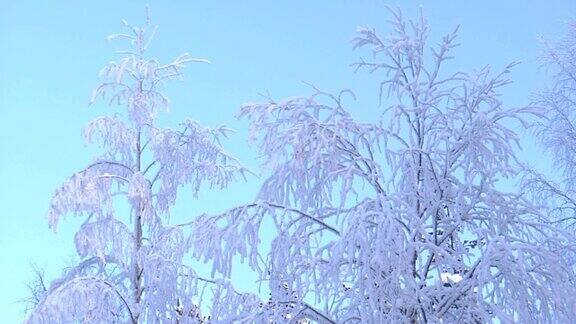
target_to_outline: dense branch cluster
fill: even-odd
[[[425,19],[407,23],[399,13],[393,13],[391,34],[383,38],[370,28],[359,28],[354,47],[371,49],[373,61],[361,60],[355,67],[388,76],[380,85],[380,98],[385,108],[379,123],[356,123],[344,106],[349,90],[333,95],[317,90],[312,96],[244,105],[239,115],[250,120],[252,139],[258,143],[268,174],[255,203],[209,219],[201,218],[198,224],[214,224],[206,236],[222,235],[223,242],[194,244],[193,249],[205,258],[215,260],[214,270],[229,275],[232,255],[249,255],[249,265],[271,284],[272,300],[315,305],[326,322],[431,322],[444,321],[487,322],[494,318],[507,322],[543,322],[566,321],[574,316],[574,295],[573,272],[557,251],[571,243],[571,236],[546,222],[548,216],[521,195],[503,190],[496,182],[503,179],[512,179],[522,171],[514,153],[518,138],[510,121],[526,127],[530,118],[542,116],[542,109],[530,107],[507,108],[499,97],[499,90],[510,82],[507,76],[514,63],[494,75],[488,66],[471,73],[448,73],[445,66],[455,45],[456,31],[444,37],[438,46],[427,51],[428,29]],[[257,252],[259,227],[265,217],[273,218],[276,234],[264,257]],[[287,285],[292,297],[285,296],[284,291],[275,289],[280,284]]]
[[[474,72],[448,72],[447,64],[456,45],[457,29],[429,49],[429,27],[421,14],[417,21],[406,21],[399,12],[392,11],[391,32],[384,37],[371,28],[359,28],[353,47],[370,50],[371,59],[362,59],[353,66],[382,76],[376,122],[356,122],[346,105],[356,96],[348,89],[334,95],[315,88],[311,96],[244,104],[238,116],[250,121],[250,137],[260,150],[266,176],[255,201],[218,215],[201,215],[182,225],[170,226],[164,224],[181,186],[189,185],[195,194],[204,186],[222,188],[247,171],[222,149],[219,139],[229,133],[227,128],[208,129],[193,121],[183,122],[181,130],[161,129],[155,123],[155,116],[169,104],[160,89],[164,81],[179,77],[186,62],[202,61],[184,54],[167,66],[144,58],[150,25],[138,29],[125,24],[131,33],[113,36],[129,40],[133,46],[118,63],[111,63],[102,71],[105,80],[93,95],[125,107],[125,114],[98,118],[86,127],[86,140],[100,144],[105,153],[69,179],[55,192],[49,214],[50,225],[55,229],[61,217],[70,213],[87,219],[75,236],[76,249],[83,261],[50,286],[29,319],[33,322],[61,321],[134,322],[317,322],[321,323],[484,322],[566,322],[576,317],[576,291],[574,283],[573,234],[554,225],[548,214],[523,195],[507,190],[497,182],[516,178],[523,169],[515,154],[519,139],[515,130],[542,116],[542,110],[534,107],[508,108],[500,99],[500,90],[510,82],[508,75],[514,63],[494,74],[488,65]],[[239,257],[268,284],[269,300],[235,290],[228,279]],[[183,260],[186,254],[212,265],[212,278],[201,278]],[[568,145],[559,152],[564,161],[572,155]],[[559,104],[556,119],[566,118]],[[124,205],[118,203],[117,196],[126,197]],[[264,236],[272,237],[269,247],[264,242]],[[560,74],[569,80],[571,73]]]

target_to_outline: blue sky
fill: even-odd
[[[257,171],[256,151],[247,145],[247,123],[233,118],[242,103],[261,100],[261,92],[277,98],[311,93],[302,81],[308,82],[330,92],[350,87],[360,99],[351,104],[352,113],[363,120],[378,115],[377,90],[379,77],[354,72],[350,66],[364,52],[352,51],[350,42],[358,25],[370,25],[384,33],[387,27],[385,5],[400,6],[406,16],[415,17],[421,5],[432,28],[432,38],[437,39],[460,24],[460,46],[451,67],[469,69],[491,64],[497,70],[512,61],[521,61],[512,74],[514,83],[506,88],[503,98],[511,106],[528,104],[533,92],[550,82],[544,70],[540,68],[537,58],[540,52],[539,35],[553,40],[564,33],[564,25],[576,12],[576,1],[423,1],[327,0],[309,1],[149,1],[153,21],[160,26],[150,55],[166,62],[184,52],[213,61],[211,65],[193,64],[187,69],[185,82],[173,83],[165,87],[172,102],[171,112],[161,118],[161,123],[171,126],[186,118],[195,119],[208,126],[227,124],[238,131],[224,146],[250,168]],[[97,150],[84,144],[81,134],[82,127],[93,118],[113,111],[103,105],[87,107],[92,88],[98,83],[97,74],[106,62],[115,59],[113,51],[119,46],[105,41],[105,36],[120,31],[122,18],[136,25],[143,22],[145,1],[92,1],[79,6],[77,1],[0,1],[0,188],[0,313],[4,323],[22,320],[22,305],[14,302],[26,296],[25,282],[31,278],[29,261],[45,267],[49,277],[57,274],[73,255],[72,237],[80,220],[69,218],[56,234],[49,230],[45,217],[52,191],[67,177],[90,161]],[[224,192],[205,192],[196,200],[185,193],[175,210],[175,220],[184,220],[202,212],[216,212],[253,199],[260,180],[253,178],[246,183],[236,183]],[[542,169],[549,168],[549,158],[541,155],[530,136],[523,136],[524,158]]]

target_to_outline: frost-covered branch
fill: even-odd
[[[312,96],[245,104],[238,115],[249,120],[251,126],[250,139],[258,145],[268,175],[254,203],[245,205],[218,216],[198,218],[191,226],[204,229],[195,235],[195,254],[213,264],[213,271],[229,276],[234,255],[247,256],[249,265],[269,284],[273,299],[290,297],[294,305],[308,301],[321,306],[325,315],[336,322],[426,322],[449,321],[483,322],[499,319],[503,321],[561,321],[573,317],[573,285],[563,286],[563,282],[571,277],[570,267],[559,252],[570,245],[570,236],[546,220],[540,209],[522,196],[502,190],[496,182],[506,179],[515,179],[522,169],[516,157],[519,139],[511,122],[526,128],[532,119],[543,117],[542,109],[535,107],[508,108],[500,97],[500,90],[510,82],[509,75],[514,62],[495,74],[488,65],[474,72],[446,71],[456,45],[457,29],[444,37],[439,45],[428,51],[429,28],[422,14],[417,21],[404,20],[400,12],[392,10],[391,33],[382,37],[372,28],[360,28],[354,42],[354,48],[369,48],[373,58],[354,65],[357,70],[368,68],[371,73],[382,73],[379,97],[380,105],[386,105],[380,123],[357,123],[348,111],[343,95],[352,93],[346,90],[335,96],[317,89]],[[276,226],[270,248],[260,249],[260,226],[266,217],[270,217]],[[208,237],[221,236],[222,242],[210,242]],[[446,276],[459,279],[447,283]]]

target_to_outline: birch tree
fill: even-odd
[[[542,175],[532,172],[526,183],[527,187],[543,199],[553,201],[557,204],[550,209],[551,216],[558,222],[567,227],[573,227],[576,223],[574,216],[576,205],[573,199],[576,187],[576,157],[574,149],[576,145],[576,117],[574,112],[576,96],[575,88],[576,84],[576,67],[573,60],[576,56],[576,26],[573,22],[568,25],[568,34],[562,39],[556,43],[544,42],[544,52],[541,58],[544,65],[552,75],[552,86],[542,91],[537,95],[535,102],[546,109],[547,118],[535,125],[536,135],[551,156],[556,170],[560,171],[560,182],[547,179]]]
[[[570,243],[567,236],[547,221],[547,216],[522,195],[502,188],[498,183],[515,180],[521,169],[516,156],[519,140],[516,130],[525,126],[533,118],[541,117],[542,110],[532,107],[510,107],[501,100],[500,93],[510,81],[509,76],[514,63],[494,72],[489,65],[470,72],[450,70],[449,64],[457,44],[457,29],[442,38],[438,44],[430,44],[428,23],[421,14],[417,20],[405,20],[398,11],[392,11],[388,34],[382,36],[372,27],[360,27],[354,40],[354,48],[368,51],[369,57],[354,64],[355,70],[373,73],[381,77],[378,93],[379,104],[374,110],[374,122],[356,122],[347,106],[355,97],[349,89],[333,94],[314,88],[313,95],[245,104],[238,115],[250,122],[252,140],[260,150],[266,177],[255,201],[219,215],[203,215],[193,221],[193,250],[197,257],[212,261],[214,272],[229,276],[236,256],[241,256],[268,285],[271,295],[266,318],[275,322],[312,320],[325,323],[488,322],[495,320],[505,323],[567,322],[575,318],[573,278],[569,266],[558,252]],[[274,236],[269,246],[262,246],[262,233]],[[274,228],[261,228],[266,223],[273,224]],[[221,241],[207,239],[217,235]]]
[[[74,239],[80,262],[34,297],[35,307],[28,322],[258,322],[380,323],[395,322],[567,322],[575,317],[573,262],[566,256],[573,238],[550,221],[549,215],[521,194],[505,190],[497,182],[514,180],[522,168],[515,155],[519,138],[515,130],[543,112],[535,107],[508,107],[499,97],[514,63],[495,73],[487,66],[473,72],[451,71],[448,66],[456,45],[457,29],[430,48],[429,28],[423,16],[409,22],[393,10],[389,33],[383,37],[372,28],[360,27],[353,47],[370,52],[370,59],[362,59],[353,67],[382,76],[374,122],[357,122],[347,106],[356,98],[348,89],[333,95],[314,87],[313,95],[245,104],[238,115],[250,122],[251,140],[258,145],[263,159],[264,182],[255,200],[218,215],[201,215],[182,225],[171,226],[166,223],[181,187],[188,186],[195,194],[204,186],[222,188],[247,171],[223,150],[218,139],[229,133],[226,128],[209,129],[190,119],[178,130],[160,128],[155,119],[169,104],[161,89],[166,81],[181,77],[184,64],[204,61],[184,54],[167,65],[145,56],[155,29],[149,22],[141,28],[125,24],[127,32],[110,38],[127,40],[131,47],[102,71],[103,82],[96,89],[92,98],[122,107],[119,113],[93,120],[84,130],[87,141],[101,146],[103,153],[88,166],[72,175],[54,194],[48,215],[50,226],[56,229],[61,218],[70,214],[85,219]],[[267,286],[268,297],[236,291],[229,279],[238,260],[247,263]],[[212,277],[200,277],[183,259],[186,254],[212,265]]]
[[[123,21],[125,32],[108,37],[126,42],[128,47],[117,60],[109,63],[101,72],[102,82],[94,91],[91,103],[102,100],[121,109],[116,112],[93,120],[83,129],[87,142],[98,145],[102,153],[94,158],[93,162],[67,179],[54,193],[48,213],[49,226],[55,230],[64,216],[71,215],[83,218],[83,223],[74,236],[75,247],[81,262],[67,270],[63,276],[47,287],[42,283],[42,292],[34,296],[36,306],[28,318],[29,323],[113,322],[154,323],[203,321],[209,317],[201,312],[203,290],[212,290],[218,294],[230,293],[235,298],[243,298],[241,294],[233,293],[224,281],[200,278],[183,260],[191,246],[192,240],[181,227],[168,225],[167,221],[181,187],[189,186],[195,196],[202,187],[223,188],[237,177],[243,177],[246,170],[222,148],[219,140],[231,131],[224,127],[208,128],[191,119],[184,121],[178,130],[160,127],[156,121],[158,115],[166,110],[169,102],[161,90],[168,81],[182,78],[184,67],[190,63],[208,63],[185,53],[166,65],[145,55],[156,30],[148,18],[144,27],[135,27]]]
[[[574,149],[576,145],[576,116],[574,112],[576,99],[576,81],[574,61],[576,57],[576,25],[573,21],[568,24],[568,32],[563,38],[555,42],[544,41],[544,52],[541,58],[543,64],[548,70],[552,76],[552,83],[550,87],[539,92],[536,97],[535,104],[542,106],[546,112],[546,118],[535,124],[535,136],[540,142],[542,148],[549,154],[556,172],[549,177],[532,169],[528,170],[523,180],[523,189],[539,204],[545,209],[548,217],[547,223],[564,229],[573,237],[570,245],[558,247],[567,263],[571,268],[571,279],[566,283],[576,287],[576,256],[574,243],[576,239],[576,157]]]

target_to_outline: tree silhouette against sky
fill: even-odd
[[[359,28],[353,47],[370,49],[371,58],[362,60],[353,67],[382,76],[372,122],[356,122],[346,108],[346,101],[356,99],[352,90],[331,94],[315,88],[311,96],[244,104],[238,116],[250,120],[251,140],[257,144],[263,159],[266,176],[256,200],[218,215],[200,215],[187,223],[169,227],[166,222],[181,187],[188,186],[195,195],[203,187],[222,188],[248,171],[222,149],[219,139],[229,133],[226,128],[207,129],[191,119],[184,122],[180,130],[162,129],[156,122],[156,116],[167,108],[168,101],[161,91],[165,81],[181,78],[185,63],[206,61],[185,54],[165,65],[144,56],[156,30],[149,21],[141,28],[124,23],[127,33],[109,37],[128,41],[131,47],[102,71],[103,82],[94,91],[93,100],[102,99],[122,111],[90,122],[85,130],[86,141],[99,144],[103,151],[89,166],[71,176],[54,194],[48,215],[50,226],[56,229],[60,219],[69,213],[86,219],[75,235],[76,249],[81,261],[39,294],[29,322],[177,322],[206,321],[359,323],[402,322],[487,322],[497,318],[503,322],[565,322],[575,317],[575,296],[573,265],[565,255],[574,237],[549,221],[548,214],[519,193],[503,189],[497,181],[516,178],[523,169],[516,156],[517,129],[542,116],[542,110],[534,107],[509,108],[500,98],[501,89],[508,84],[511,65],[494,74],[488,66],[473,72],[451,71],[447,68],[456,44],[457,29],[431,47],[428,24],[422,14],[414,21],[404,19],[399,11],[391,10],[390,32],[383,37],[370,27]],[[269,298],[236,291],[229,280],[237,256],[248,263],[271,292]],[[212,264],[212,277],[201,278],[183,258],[187,255]],[[263,243],[266,235],[273,236],[269,247]]]

